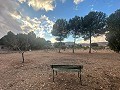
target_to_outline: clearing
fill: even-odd
[[[80,50],[75,51],[74,55],[71,50],[62,51],[62,53],[58,53],[57,51],[51,51],[47,52],[40,50],[42,51],[37,51],[25,52],[25,63],[20,63],[22,62],[22,58],[20,53],[18,53],[0,54],[0,90],[48,90],[120,90],[120,54],[115,53],[111,51],[107,51],[103,50],[89,54],[87,50],[86,51]],[[80,84],[77,75],[77,73],[63,72],[58,72],[57,76],[55,76],[55,82],[56,83],[52,82],[52,70],[50,66],[52,64],[58,64],[83,65],[82,78],[83,85]]]

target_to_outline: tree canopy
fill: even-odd
[[[44,38],[36,37],[35,33],[33,32],[31,32],[27,34],[23,34],[21,33],[16,35],[12,32],[11,31],[6,34],[8,35],[5,35],[5,36],[1,38],[0,43],[8,47],[9,47],[14,50],[19,50],[17,49],[22,50],[26,50],[24,51],[32,49],[33,50],[39,49],[43,49],[44,47],[47,43],[45,39]]]
[[[108,45],[110,48],[110,49],[115,51],[116,52],[120,52],[120,9],[116,11],[109,16],[107,20],[107,27],[108,33],[106,35],[106,40],[108,41]]]
[[[1,42],[4,46],[5,45],[11,49],[11,48],[15,49],[17,47],[18,41],[17,43],[17,38],[15,34],[13,32],[9,31],[7,34],[6,36],[5,34],[5,36],[1,38]]]
[[[83,29],[83,24],[82,26],[83,22],[83,17],[75,16],[74,18],[70,19],[68,25],[70,27],[68,27],[70,31],[70,32],[72,35],[74,39],[73,52],[74,54],[74,50],[76,39],[77,38],[79,38]]]
[[[56,37],[56,40],[60,42],[59,48],[59,52],[60,52],[61,46],[61,41],[63,41],[65,37],[66,38],[67,38],[68,32],[69,32],[67,28],[68,24],[66,20],[64,19],[58,19],[53,26],[53,30],[51,31],[52,35]]]
[[[64,40],[62,39],[67,38],[68,30],[67,29],[67,25],[68,25],[66,20],[64,19],[58,19],[53,26],[53,30],[51,31],[52,35],[57,37],[61,39],[59,40]]]
[[[92,36],[95,37],[105,33],[106,31],[105,26],[106,28],[107,23],[106,22],[106,14],[102,12],[93,11],[89,13],[87,13],[89,14],[85,16],[83,20],[83,30],[84,28],[83,32],[84,30],[83,34],[85,35],[83,37],[86,41],[86,39],[90,39],[90,48],[89,53],[91,53],[91,38]]]

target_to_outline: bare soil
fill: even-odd
[[[86,49],[86,51],[80,50],[75,51],[75,54],[72,53],[72,50],[65,50],[67,51],[62,51],[62,53],[58,53],[57,51],[48,51],[50,52],[42,51],[37,51],[25,52],[24,57],[25,55],[25,63],[22,63],[22,57],[20,53],[8,53],[0,54],[0,90],[120,90],[120,54],[115,53],[111,51],[107,51],[103,50],[95,52],[95,51],[91,54],[90,55]],[[58,73],[55,77],[55,82],[52,81],[52,70],[50,66],[52,64],[58,64],[83,65],[82,76],[82,82],[83,84],[81,85],[78,78],[77,73],[69,72],[58,72]]]

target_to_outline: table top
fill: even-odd
[[[54,69],[82,69],[83,67],[83,65],[51,65],[51,68]]]

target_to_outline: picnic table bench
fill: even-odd
[[[80,80],[80,81],[82,85],[81,74],[81,69],[83,69],[83,65],[51,65],[51,67],[53,71],[53,83],[54,81],[54,72],[55,74],[55,71],[57,76],[57,71],[61,71],[72,72],[78,72],[78,76]]]

